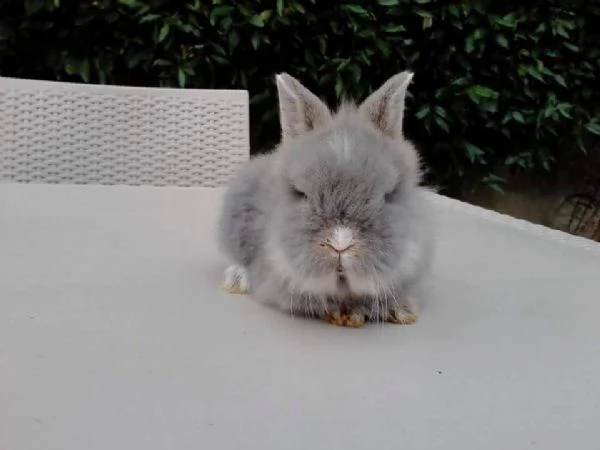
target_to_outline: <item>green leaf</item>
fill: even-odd
[[[545,83],[545,81],[542,75],[538,70],[531,66],[530,66],[526,68],[526,73],[527,73],[534,78],[539,81],[543,83]]]
[[[563,76],[559,74],[555,74],[553,77],[556,82],[560,85],[566,88],[568,87],[565,80]]]
[[[90,81],[90,61],[86,58],[81,60],[72,60],[67,63],[64,68],[66,73],[70,75],[78,75],[86,83]]]
[[[493,174],[490,174],[486,176],[480,181],[498,193],[504,193],[503,185],[507,182],[504,178],[497,176]]]
[[[283,14],[284,6],[284,1],[282,0],[277,0],[277,7],[276,5],[277,10],[277,14],[280,16],[284,15]]]
[[[360,16],[367,17],[371,16],[370,15],[370,14],[366,9],[361,6],[357,4],[343,4],[342,6],[341,4],[341,9],[348,12],[351,12]]]
[[[461,13],[460,10],[460,8],[456,5],[450,5],[448,9],[448,10],[450,13],[452,15],[457,18],[459,18]]]
[[[344,84],[342,78],[339,76],[336,77],[335,89],[335,93],[337,98],[340,99],[344,91]]]
[[[493,113],[497,112],[498,108],[498,105],[496,100],[492,99],[484,99],[480,102],[479,106],[482,111]]]
[[[493,16],[491,17],[491,21],[496,24],[504,27],[513,28],[516,24],[515,18],[514,17],[514,13],[513,15],[512,13],[502,17],[497,16]]]
[[[172,62],[165,59],[156,59],[153,63],[152,65],[156,67],[162,67],[171,66],[172,64]]]
[[[504,194],[505,191],[503,187],[500,185],[496,183],[490,182],[486,182],[487,186],[491,188],[493,190],[501,194]]]
[[[522,124],[526,123],[525,122],[525,119],[522,113],[518,111],[514,111],[512,114],[512,117],[518,122]]]
[[[168,35],[170,30],[170,25],[168,24],[164,24],[160,30],[158,36],[157,42],[160,43],[164,41]]]
[[[382,40],[377,40],[377,45],[382,54],[387,58],[391,53],[391,48],[390,44],[386,41]]]
[[[200,12],[201,8],[200,0],[194,0],[193,4],[186,4],[187,9],[194,12]]]
[[[558,35],[563,37],[567,39],[571,38],[570,37],[566,30],[561,25],[557,25],[559,26],[555,27],[555,31]]]
[[[249,20],[249,23],[254,26],[257,27],[261,28],[265,26],[265,24],[264,20],[260,14],[252,16]]]
[[[500,34],[496,36],[496,42],[502,47],[507,49],[508,47],[509,49],[509,43],[507,39],[504,35]]]
[[[441,117],[436,115],[434,118],[435,123],[443,130],[447,133],[451,132],[450,131],[448,123]]]
[[[580,51],[580,47],[577,46],[568,42],[562,42],[563,46],[564,46],[568,49],[574,52],[578,52]]]
[[[187,76],[185,72],[182,68],[179,68],[177,74],[177,76],[178,84],[180,88],[184,88],[186,84],[187,78]]]
[[[474,162],[485,154],[485,152],[477,146],[469,142],[465,141],[464,143],[464,147],[466,151],[468,157],[471,162]]]
[[[230,5],[220,5],[213,8],[210,14],[209,19],[210,24],[214,26],[219,18],[224,17],[230,17],[235,8]]]
[[[448,119],[448,115],[446,110],[443,107],[435,105],[437,106],[434,107],[435,113],[436,115],[443,118],[447,120]]]
[[[319,52],[323,55],[326,53],[327,43],[325,38],[321,37],[320,39],[319,37]]]
[[[240,39],[239,35],[235,29],[229,33],[228,40],[230,50],[232,51],[237,48],[238,45],[240,41]]]
[[[88,59],[87,58],[82,61],[80,68],[80,75],[82,79],[86,83],[90,81],[90,64]]]
[[[415,8],[414,13],[421,17],[425,19],[432,19],[433,17],[433,15],[429,12],[422,9],[416,9]]]
[[[464,86],[468,84],[469,82],[468,78],[464,77],[460,77],[452,81],[451,84],[453,86]]]
[[[497,92],[490,88],[480,85],[474,85],[472,88],[475,93],[479,96],[485,98],[490,98],[494,99],[498,98],[499,94]]]
[[[486,181],[487,180],[498,183],[502,183],[506,181],[503,177],[498,176],[494,174],[490,174],[485,177]]]
[[[215,61],[221,65],[228,65],[229,63],[229,61],[225,58],[219,55],[211,55],[211,58]]]
[[[472,34],[466,38],[465,45],[465,52],[468,54],[474,53],[473,52],[475,48],[475,36]]]
[[[141,61],[147,57],[144,53],[139,52],[134,54],[126,60],[126,64],[128,69],[131,69],[139,66]]]
[[[271,10],[265,10],[260,13],[260,16],[264,23],[266,24],[272,16],[273,15],[273,11]]]
[[[416,113],[415,116],[416,117],[419,119],[423,119],[424,117],[428,116],[431,110],[431,106],[427,105],[422,105]]]
[[[591,133],[595,135],[599,135],[600,137],[600,123],[596,122],[587,122],[589,123],[585,124],[585,128]]]
[[[383,27],[383,31],[387,32],[388,33],[395,33],[402,32],[406,31],[406,28],[402,25],[387,25]]]
[[[260,44],[260,35],[256,33],[255,32],[251,38],[251,43],[254,50],[257,50]]]
[[[544,159],[541,163],[543,168],[547,171],[550,171],[550,165],[548,160]]]
[[[233,21],[231,17],[224,17],[220,23],[220,29],[225,32],[230,32],[228,31],[232,28],[233,22]]]
[[[384,6],[391,6],[398,5],[400,2],[400,0],[378,0],[378,4]]]
[[[340,72],[344,70],[351,62],[351,59],[345,59],[341,61],[340,61],[337,67],[337,71]]]
[[[78,69],[77,70],[78,65],[77,64],[73,62],[68,62],[70,63],[66,63],[64,69],[67,74],[70,75],[76,74]]]
[[[568,119],[572,119],[571,111],[573,107],[573,105],[568,103],[559,103],[556,108],[560,115]]]
[[[117,3],[132,8],[139,6],[137,0],[117,0]]]
[[[212,46],[217,52],[224,56],[227,56],[227,53],[224,47],[217,43],[213,43]]]
[[[469,97],[474,103],[478,104],[482,103],[482,100],[495,100],[499,97],[499,93],[487,87],[480,85],[473,85],[466,90],[466,92]]]
[[[516,164],[519,160],[519,157],[517,156],[509,156],[511,157],[507,157],[504,162],[506,166],[507,165],[512,165]]]
[[[298,12],[302,14],[306,14],[306,10],[302,4],[303,3],[296,2],[292,2],[292,7]]]
[[[139,23],[141,24],[151,22],[157,21],[156,20],[161,17],[159,14],[146,14],[140,19]]]

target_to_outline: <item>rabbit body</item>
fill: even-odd
[[[367,319],[407,324],[416,321],[416,303],[430,265],[433,246],[433,228],[425,189],[420,187],[421,177],[419,158],[414,146],[404,138],[402,131],[405,91],[413,75],[405,72],[393,77],[359,106],[345,104],[335,113],[296,80],[285,74],[277,76],[283,142],[270,154],[253,158],[238,173],[226,191],[220,221],[220,244],[233,264],[226,270],[224,286],[229,292],[250,293],[257,299],[290,313],[319,317],[338,325],[360,327]]]

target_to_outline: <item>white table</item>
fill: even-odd
[[[598,245],[503,219],[438,197],[439,251],[430,293],[419,322],[414,326],[372,325],[359,330],[338,328],[324,323],[290,318],[243,297],[226,295],[218,287],[225,262],[216,249],[213,231],[221,191],[200,189],[11,185],[0,185],[0,450],[298,449],[558,449],[600,449],[600,251]]]

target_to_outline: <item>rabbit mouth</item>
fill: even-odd
[[[340,253],[339,253],[335,256],[337,256],[337,261],[335,270],[339,277],[340,276],[345,275],[347,271],[348,261],[348,256]]]
[[[345,272],[341,274],[337,273],[336,285],[337,295],[341,295],[345,297],[349,295],[354,296],[376,296],[378,291],[377,283],[372,279],[366,276],[362,276],[358,274]]]
[[[352,258],[344,257],[340,257],[330,266],[333,273],[328,276],[333,276],[338,294],[373,295],[378,291],[377,282],[369,272],[362,272],[360,263]]]
[[[341,257],[336,268],[337,286],[338,290],[345,291],[349,290],[348,289],[348,279],[346,269],[342,264],[341,259]]]

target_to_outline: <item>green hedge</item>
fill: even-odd
[[[343,95],[360,98],[395,72],[408,68],[417,72],[408,103],[407,134],[419,144],[430,167],[431,180],[455,195],[483,183],[501,189],[504,176],[515,171],[553,174],[558,166],[596,148],[600,131],[600,7],[596,0],[584,2],[504,2],[413,0],[325,1],[307,0],[211,0],[164,1],[120,0],[31,0],[21,1],[0,0],[0,75],[8,76],[131,85],[218,88],[246,88],[251,92],[252,144],[254,153],[272,145],[278,137],[274,73],[288,70],[333,104]]]

